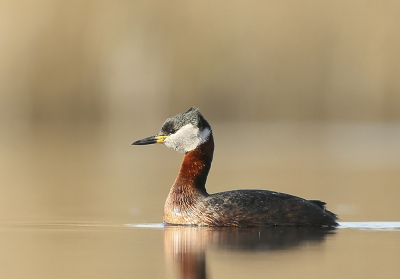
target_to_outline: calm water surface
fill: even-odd
[[[36,223],[2,224],[0,231],[1,259],[2,267],[0,272],[1,278],[200,278],[265,278],[270,275],[276,278],[320,278],[321,274],[326,278],[398,278],[400,271],[398,260],[400,256],[400,222],[389,224],[361,223],[357,224],[343,223],[343,228],[332,230],[282,227],[262,228],[228,228],[164,227],[160,224],[144,225],[140,224],[118,225],[95,223]]]
[[[305,125],[279,124],[213,125],[216,143],[215,157],[207,185],[210,193],[235,189],[269,189],[327,202],[329,209],[339,214],[343,227],[335,230],[326,230],[299,228],[221,228],[161,227],[163,204],[178,171],[182,156],[162,146],[134,147],[129,145],[133,140],[156,133],[158,126],[132,130],[131,123],[110,123],[102,125],[83,125],[76,127],[68,127],[56,124],[10,127],[0,140],[1,191],[0,202],[2,208],[0,215],[0,278],[288,278],[400,278],[400,231],[398,223],[364,223],[372,221],[400,221],[400,204],[398,200],[400,193],[400,129],[395,125]]]

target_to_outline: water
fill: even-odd
[[[0,278],[275,278],[400,278],[399,225],[388,221],[400,221],[400,174],[399,21],[400,1],[308,1],[297,4],[293,1],[214,1],[216,5],[202,1],[92,1],[5,1],[0,6]],[[215,156],[207,186],[210,193],[236,189],[269,189],[327,202],[328,209],[340,215],[342,226],[333,231],[302,228],[225,228],[163,227],[161,223],[164,201],[178,171],[182,155],[160,146],[132,147],[130,142],[156,133],[166,118],[187,109],[192,105],[199,106],[213,128],[216,143]],[[224,119],[231,123],[215,123]]]
[[[329,209],[340,215],[340,227],[334,230],[322,230],[306,228],[223,228],[165,227],[161,224],[163,204],[180,165],[182,156],[161,146],[134,147],[129,145],[132,141],[149,134],[131,130],[130,123],[70,127],[49,124],[11,130],[0,138],[1,191],[0,232],[0,278],[276,278],[400,278],[400,206],[398,202],[400,178],[398,140],[399,130],[396,126],[362,127],[307,125],[213,125],[216,142],[215,157],[207,185],[210,193],[240,188],[269,189],[326,201]]]
[[[124,224],[53,222],[41,223],[17,223],[1,224],[0,229],[1,262],[2,266],[0,273],[2,278],[186,278],[242,278],[246,276],[250,278],[264,278],[268,275],[277,278],[297,277],[319,278],[322,273],[327,278],[350,278],[354,276],[365,278],[396,278],[400,273],[398,263],[400,247],[400,222],[342,222],[339,228],[334,230],[310,228],[281,227],[263,228],[225,228],[183,227],[179,226],[165,227],[161,223],[143,224]]]
[[[339,228],[348,228],[366,230],[399,230],[400,228],[400,222],[341,222]]]

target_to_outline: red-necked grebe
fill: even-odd
[[[214,143],[211,127],[197,108],[192,107],[188,111],[167,119],[163,125],[160,132],[156,135],[133,142],[132,145],[144,145],[158,143],[163,143],[170,148],[185,154],[179,173],[170,191],[164,206],[164,223],[171,224],[209,226],[253,226],[292,225],[328,227],[337,227],[337,215],[325,209],[325,203],[318,200],[306,200],[292,195],[266,190],[237,190],[208,194],[205,187],[207,177],[213,157]]]

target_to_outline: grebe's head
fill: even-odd
[[[156,143],[164,143],[166,146],[179,152],[185,153],[195,149],[195,148],[208,140],[211,132],[211,127],[197,108],[191,107],[188,111],[167,119],[162,126],[161,131],[156,135],[133,142],[132,145],[144,145]]]

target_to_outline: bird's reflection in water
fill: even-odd
[[[266,227],[262,228],[258,227],[247,228],[217,227],[166,226],[164,232],[164,241],[166,257],[168,264],[178,269],[181,278],[207,278],[206,273],[206,258],[205,254],[208,249],[221,250],[242,251],[272,252],[280,250],[287,250],[308,244],[314,243],[315,244],[322,243],[327,235],[334,233],[334,229],[328,229],[300,227]]]

